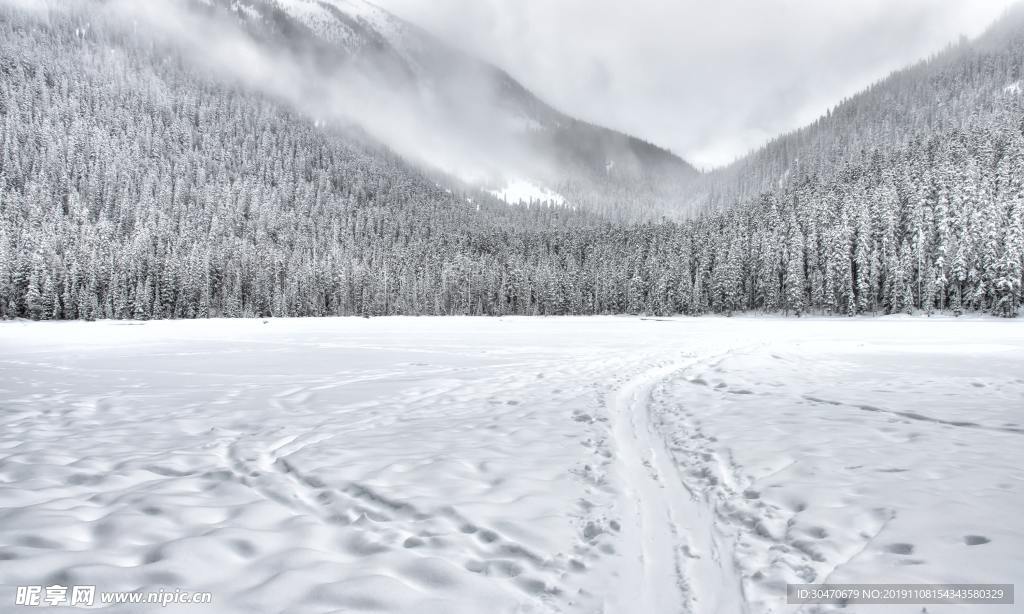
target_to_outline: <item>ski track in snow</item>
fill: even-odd
[[[727,548],[702,500],[681,479],[678,467],[666,448],[661,434],[651,422],[651,405],[655,386],[668,376],[707,361],[695,360],[685,365],[659,366],[624,385],[614,394],[615,437],[626,485],[624,491],[626,524],[633,528],[626,541],[633,548],[625,555],[637,563],[626,568],[634,574],[626,580],[629,591],[624,602],[615,604],[614,611],[627,611],[631,606],[645,612],[745,611],[741,586],[731,558],[723,555]],[[702,557],[704,552],[709,560],[698,562]]]
[[[1024,529],[1012,518],[1024,503],[1019,437],[1024,419],[1024,326],[1016,322],[581,318],[533,319],[382,319],[114,323],[2,323],[0,336],[0,603],[10,604],[17,584],[95,584],[102,591],[172,588],[214,592],[214,605],[104,609],[113,612],[603,612],[711,613],[830,612],[836,608],[784,605],[786,582],[1013,582],[1024,574]],[[928,612],[1011,612],[1013,606],[929,606]],[[920,606],[872,606],[870,612],[920,612]]]

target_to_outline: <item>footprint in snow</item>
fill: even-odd
[[[884,547],[885,551],[893,554],[902,555],[911,555],[914,551],[914,547],[912,544],[902,543],[892,543],[894,544],[889,544]]]

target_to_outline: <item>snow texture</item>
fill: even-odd
[[[813,612],[784,604],[785,582],[1015,582],[1023,572],[1024,325],[1018,321],[888,318],[872,320],[606,318],[423,318],[2,323],[0,331],[0,603],[12,604],[14,585],[95,584],[101,592],[166,586],[213,592],[215,604],[103,610],[113,612],[326,612],[463,613],[584,612]],[[1011,612],[1014,606],[928,606],[928,613]],[[921,612],[920,606],[870,606],[871,613]]]
[[[364,33],[356,32],[351,25],[347,24],[333,11],[337,11],[388,40],[393,45],[399,45],[403,40],[395,19],[382,9],[362,0],[330,0],[326,2],[318,0],[276,0],[277,6],[328,40],[346,45],[353,43]]]
[[[488,192],[508,204],[528,204],[539,203],[559,205],[564,204],[564,197],[548,189],[536,185],[526,180],[519,179],[510,181],[501,189]]]

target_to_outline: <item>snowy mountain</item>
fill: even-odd
[[[848,164],[863,164],[874,153],[890,153],[912,147],[934,135],[986,126],[991,128],[1005,120],[1011,122],[1021,109],[1020,83],[1024,61],[1024,4],[1016,4],[976,40],[963,39],[931,57],[893,73],[861,92],[843,101],[811,124],[777,138],[726,167],[706,174],[690,187],[689,199],[692,206],[731,207],[739,200],[755,198],[761,194],[796,185],[809,176],[830,176]]]
[[[1024,302],[1024,99],[1015,88],[1024,59],[1024,20],[1011,13],[987,35],[883,82],[811,125],[722,172],[703,176],[688,191],[676,174],[657,170],[680,164],[623,138],[648,180],[621,180],[614,134],[566,119],[528,95],[478,96],[481,80],[426,70],[428,53],[410,55],[419,34],[390,43],[365,15],[324,22],[333,11],[300,12],[311,4],[229,3],[218,0],[41,2],[0,2],[0,318],[67,319],[140,319],[269,316],[428,314],[441,315],[691,314],[736,312],[864,314],[944,310],[1016,316]],[[715,190],[724,207],[685,220],[636,223],[677,200],[701,197],[696,188]],[[499,118],[536,118],[536,125],[517,140]],[[447,50],[476,70],[493,77],[501,72]],[[510,169],[525,175],[490,181],[486,173]],[[566,206],[507,206],[520,198]],[[534,178],[563,174],[560,184]],[[471,87],[460,104],[457,85]],[[199,12],[181,12],[187,1]]]
[[[390,116],[408,117],[408,134],[391,135],[391,126],[378,131],[373,113],[356,111],[350,119],[399,152],[469,182],[481,184],[499,194],[517,192],[509,187],[530,184],[530,193],[555,195],[554,203],[564,201],[618,217],[634,217],[639,211],[621,211],[625,197],[609,202],[609,196],[641,191],[653,208],[670,209],[683,186],[698,174],[690,165],[669,152],[635,138],[572,118],[543,102],[504,71],[453,48],[431,34],[365,0],[195,0],[212,12],[230,12],[253,35],[274,48],[284,47],[304,60],[319,64],[320,78],[370,82],[372,93],[362,95],[386,97],[391,105],[398,99],[408,104]]]

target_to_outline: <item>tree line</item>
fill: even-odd
[[[957,123],[929,124],[898,143],[862,143],[829,166],[793,167],[781,186],[686,220],[619,224],[571,207],[510,207],[478,191],[449,185],[362,138],[316,125],[272,101],[203,74],[163,50],[73,14],[40,22],[9,8],[0,8],[0,318],[113,319],[359,315],[438,315],[697,314],[734,312],[862,314],[944,310],[1014,316],[1020,311],[1024,249],[1024,137],[1019,90],[994,90],[995,102]]]

